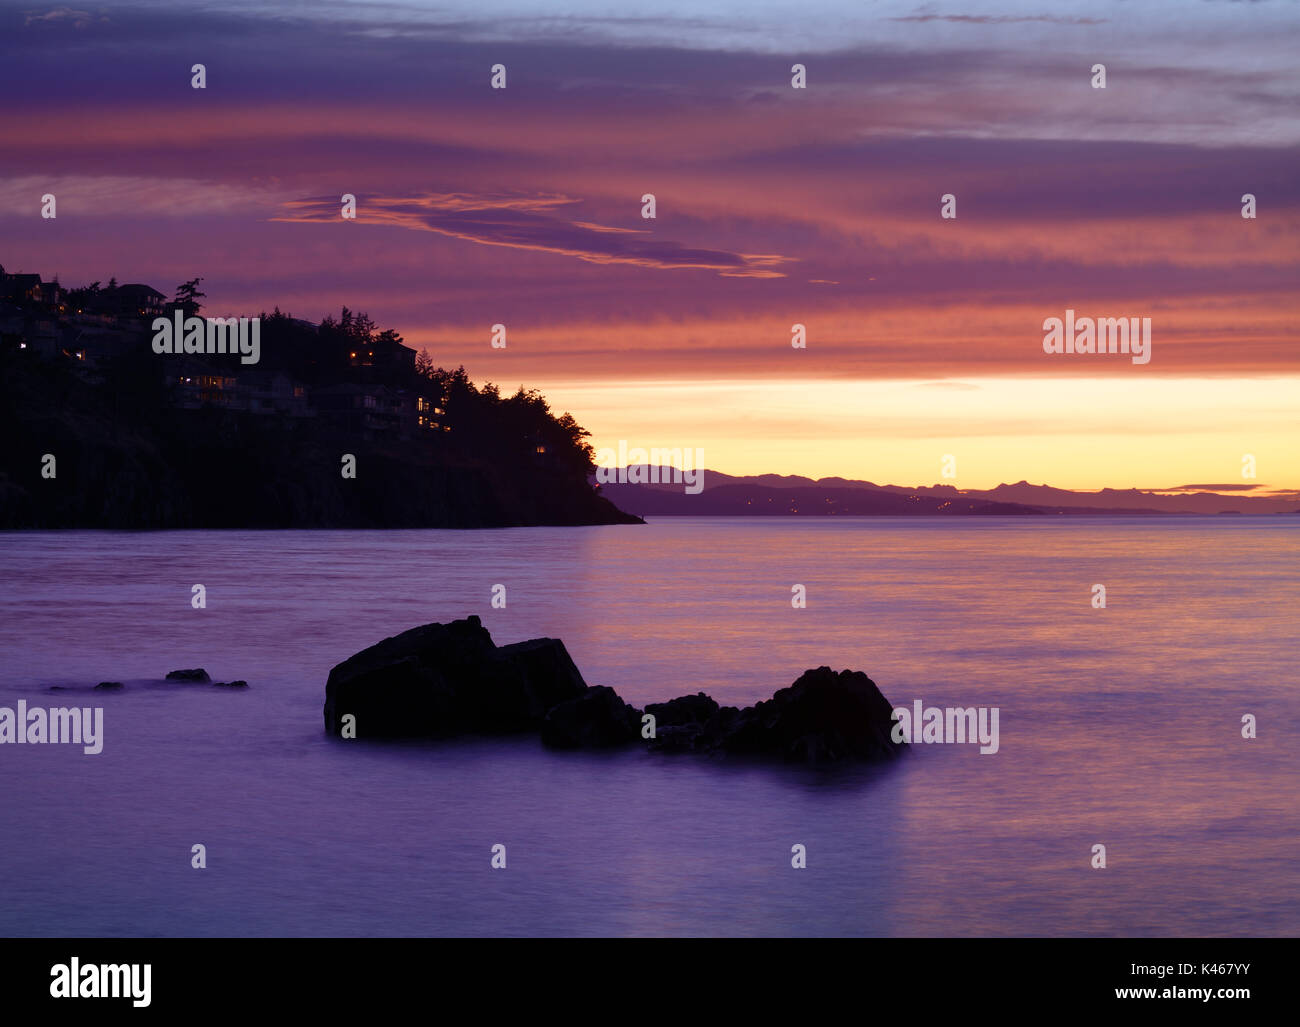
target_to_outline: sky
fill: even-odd
[[[1259,492],[1300,488],[1300,65],[1294,60],[1300,5],[1279,2],[793,3],[182,3],[62,7],[0,3],[0,264],[78,285],[114,277],[162,289],[199,275],[213,316],[282,309],[314,321],[346,304],[480,382],[537,388],[591,431],[596,447],[691,448],[717,471],[838,476],[907,485],[933,484],[953,456],[960,488],[1027,480],[1076,489],[1241,481],[1244,456],[1254,457]],[[1044,320],[1077,317],[1151,317],[1151,357],[1043,353]],[[357,196],[357,220],[340,218],[342,194]],[[58,218],[40,219],[44,193],[57,195]],[[192,64],[206,65],[207,89],[191,89]],[[791,88],[793,64],[805,65],[807,89]],[[1241,218],[1243,194],[1256,196],[1257,218]],[[793,324],[806,326],[806,349],[790,346]],[[956,196],[956,219],[940,217],[943,195]],[[506,89],[490,87],[494,64],[506,66]],[[489,344],[496,323],[506,325],[506,349]],[[1096,63],[1106,65],[1106,89],[1091,87]],[[642,217],[644,194],[655,195],[656,218]]]

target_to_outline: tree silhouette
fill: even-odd
[[[173,302],[182,308],[186,317],[196,316],[201,308],[198,298],[206,298],[206,294],[198,289],[199,283],[204,279],[196,278],[177,286],[175,297]]]

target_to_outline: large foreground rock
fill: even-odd
[[[447,737],[469,733],[505,733],[538,729],[547,712],[561,702],[582,695],[588,688],[560,640],[545,638],[497,647],[476,615],[444,625],[436,623],[414,628],[363,650],[332,669],[327,682],[324,715],[326,730],[339,735],[345,715],[355,716],[356,737]]]
[[[559,639],[539,639],[497,647],[476,615],[463,620],[415,628],[371,646],[335,667],[328,677],[324,714],[327,731],[341,735],[346,715],[354,715],[356,738],[413,737],[444,738],[468,733],[495,734],[534,730],[548,746],[569,749],[609,748],[641,742],[642,714],[607,686],[588,687]],[[702,692],[647,706],[645,712],[654,716],[655,732],[647,744],[657,751],[741,755],[812,764],[881,759],[897,755],[906,745],[892,740],[892,707],[866,673],[822,667],[807,671],[790,686],[749,708],[723,707]]]

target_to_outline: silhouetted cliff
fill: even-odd
[[[412,417],[409,431],[399,417],[413,390],[372,383],[332,388],[357,407],[319,414],[295,405],[292,384],[283,409],[226,409],[194,398],[207,368],[168,377],[175,357],[150,353],[146,343],[100,365],[91,377],[75,361],[39,359],[26,352],[0,352],[0,528],[279,528],[480,527],[638,523],[592,489],[586,433],[568,416],[555,419],[535,392],[501,398],[493,388],[476,389],[462,371],[442,374],[427,404],[439,403],[434,431]],[[390,423],[366,403],[393,395]],[[355,477],[343,476],[345,453],[355,458]]]

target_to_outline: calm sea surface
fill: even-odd
[[[663,519],[642,527],[482,531],[101,533],[0,534],[0,706],[96,704],[105,708],[104,752],[87,757],[78,746],[0,745],[0,935],[1300,935],[1300,517],[1262,519]],[[703,689],[724,703],[750,704],[818,665],[865,670],[894,704],[1000,707],[1000,752],[983,756],[971,745],[922,745],[888,768],[829,773],[718,763],[689,756],[552,754],[530,740],[384,745],[328,739],[320,713],[328,669],[357,650],[414,625],[479,613],[498,644],[544,635],[562,638],[589,684],[609,684],[636,705]],[[131,684],[196,665],[220,680],[247,679],[249,691]],[[49,693],[50,685],[87,687],[107,678],[128,682],[123,693]],[[507,585],[508,609],[490,610],[490,588]],[[507,870],[489,868],[495,843],[507,845]],[[192,584],[207,586],[207,609],[190,608]],[[807,846],[807,870],[790,868],[793,844]],[[190,868],[193,844],[206,845],[208,869]],[[808,609],[791,609],[794,583],[807,586]],[[1244,713],[1258,718],[1258,738],[1240,737]],[[1091,608],[1093,584],[1107,586],[1107,609]],[[1107,869],[1089,866],[1095,843],[1107,846]]]

